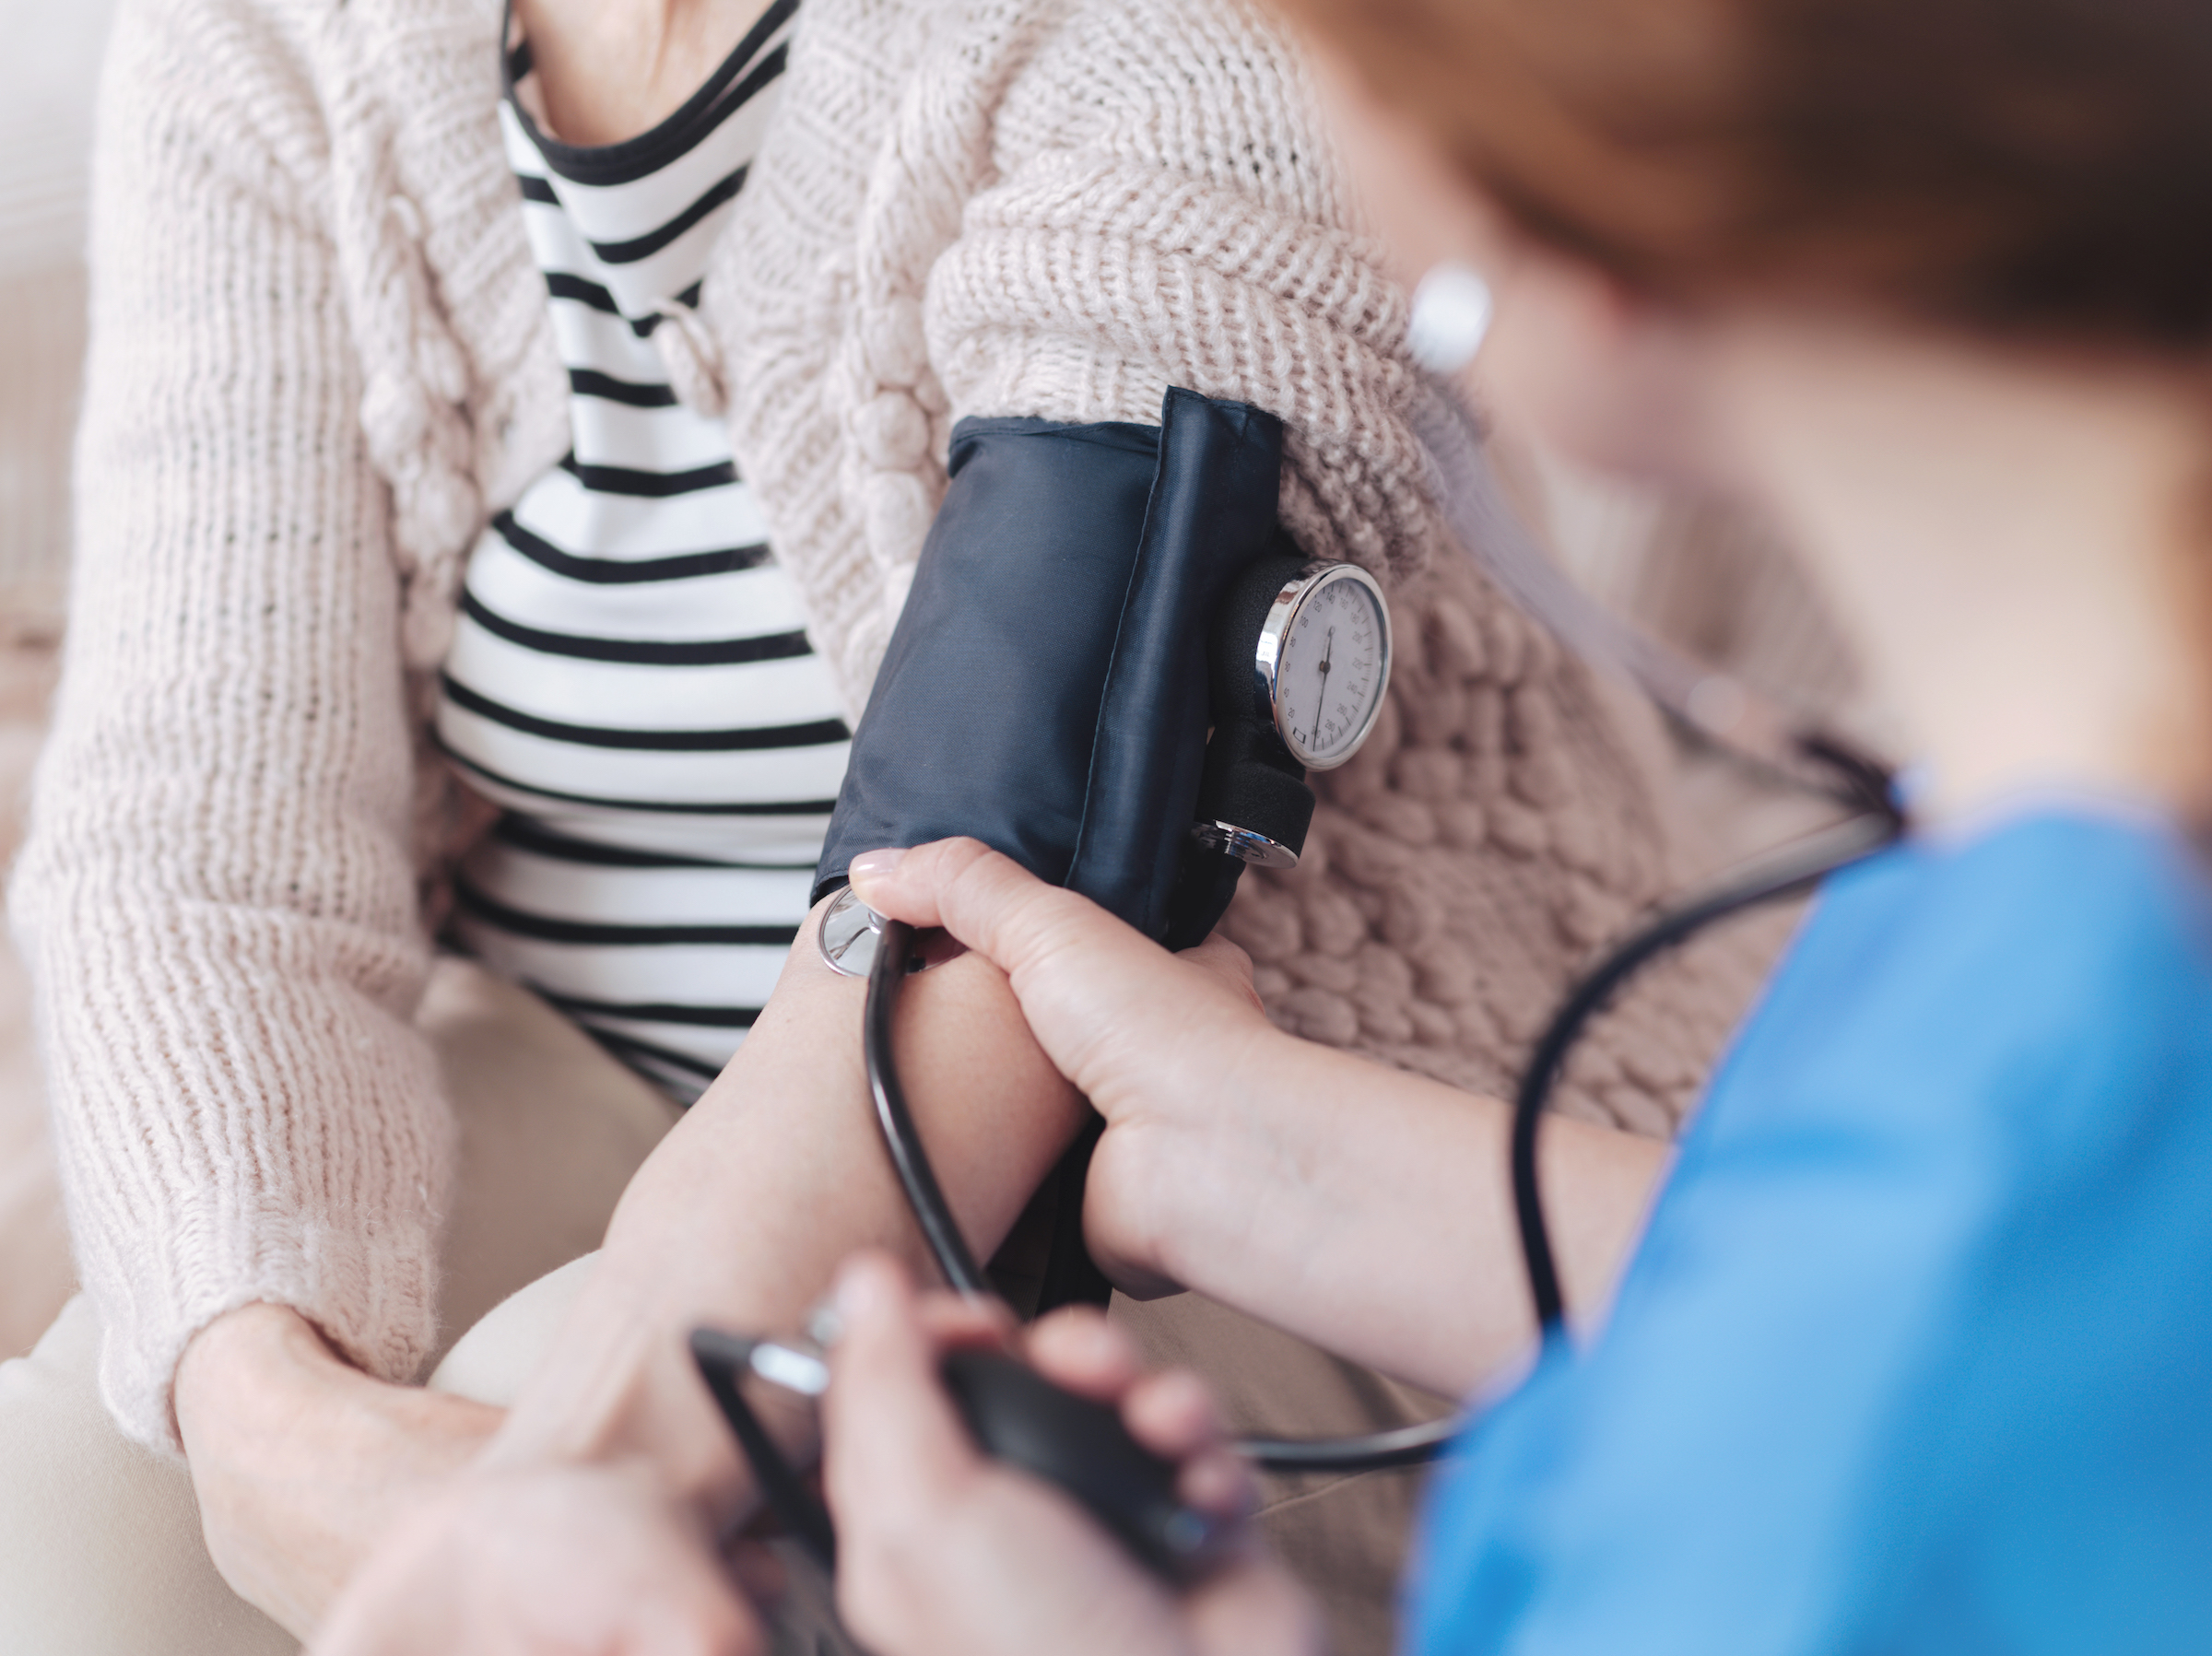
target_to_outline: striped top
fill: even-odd
[[[494,521],[471,556],[436,720],[437,737],[470,784],[506,811],[458,873],[453,939],[493,969],[536,990],[649,1078],[687,1102],[722,1068],[765,1002],[801,921],[849,745],[830,673],[809,647],[796,589],[769,554],[762,521],[720,423],[679,405],[653,337],[665,316],[696,304],[700,281],[775,101],[795,0],[780,0],[699,92],[662,126],[618,146],[576,149],[547,137],[528,110],[532,68],[525,42],[509,50],[500,123],[571,390],[572,452]]]

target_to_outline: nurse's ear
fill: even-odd
[[[1587,465],[1606,473],[1700,488],[1727,488],[1726,445],[1719,441],[1721,335],[1715,319],[1635,290],[1596,266],[1530,240],[1491,215],[1488,236],[1494,316],[1485,345],[1460,378],[1478,405]]]
[[[1700,314],[1634,290],[1595,266],[1539,242],[1513,226],[1406,116],[1384,104],[1325,47],[1313,47],[1315,79],[1352,192],[1351,218],[1380,236],[1386,267],[1410,292],[1439,265],[1456,265],[1480,277],[1490,288],[1495,311],[1482,348],[1458,376],[1474,402],[1509,423],[1604,471],[1705,486],[1724,485],[1715,441],[1712,333]]]

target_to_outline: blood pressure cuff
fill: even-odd
[[[1190,839],[1209,726],[1207,640],[1211,620],[1232,579],[1261,555],[1291,550],[1277,522],[1283,429],[1277,417],[1249,405],[1170,390],[1158,428],[1124,423],[1067,425],[1032,419],[966,419],[954,429],[947,489],[855,736],[816,881],[817,898],[838,887],[859,851],[968,834],[987,842],[1047,880],[1077,890],[1151,936],[1179,945],[1202,939],[1227,905],[1240,864]]]

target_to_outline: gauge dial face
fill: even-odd
[[[1274,678],[1274,713],[1277,730],[1298,762],[1312,769],[1328,769],[1351,758],[1371,728],[1386,687],[1389,669],[1389,632],[1383,601],[1369,577],[1353,566],[1339,566],[1315,578],[1289,617],[1277,643]]]

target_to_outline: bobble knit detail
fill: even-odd
[[[1547,637],[1503,607],[1465,560],[1453,558],[1395,600],[1397,660],[1386,711],[1356,760],[1317,781],[1320,799],[1306,853],[1296,872],[1251,875],[1225,928],[1254,958],[1255,982],[1277,1022],[1292,1031],[1495,1096],[1507,1091],[1565,975],[1665,887],[1665,828],[1635,777],[1645,761],[1578,664],[1561,660]],[[1625,1113],[1577,1067],[1562,1090],[1562,1109],[1647,1131],[1672,1126],[1716,1029],[1710,1016],[1657,1035],[1656,1096]]]
[[[402,650],[406,666],[420,673],[435,669],[450,647],[465,550],[482,521],[481,502],[473,480],[474,436],[464,407],[471,379],[465,355],[441,319],[422,251],[424,217],[398,187],[394,167],[391,112],[373,105],[353,121],[334,123],[335,235],[349,311],[364,361],[371,364],[361,400],[360,421],[371,461],[391,485],[394,509],[390,545],[403,584]]]
[[[483,524],[564,452],[566,387],[497,128],[497,0],[124,0],[103,101],[95,201],[93,316],[68,663],[12,907],[36,979],[60,1156],[83,1280],[106,1328],[102,1389],[133,1437],[173,1449],[170,1380],[186,1341],[213,1316],[258,1298],[298,1307],[371,1374],[408,1377],[433,1344],[436,1242],[453,1170],[453,1123],[411,1016],[426,973],[439,871],[485,817],[426,747],[422,693],[447,646],[462,561]],[[1404,304],[1355,231],[1299,59],[1244,0],[808,0],[796,28],[784,94],[690,314],[655,332],[683,401],[726,413],[735,449],[852,711],[862,707],[940,498],[950,427],[967,415],[1152,422],[1171,384],[1256,403],[1288,422],[1283,518],[1310,553],[1358,558],[1392,586],[1403,655],[1379,732],[1357,762],[1326,779],[1305,864],[1250,880],[1227,922],[1284,1026],[1462,1084],[1500,1087],[1572,965],[1667,880],[1650,724],[1623,711],[1435,540],[1410,428]],[[1739,990],[1703,966],[1672,975],[1613,1017],[1570,1075],[1564,1107],[1653,1133],[1668,1130]]]

